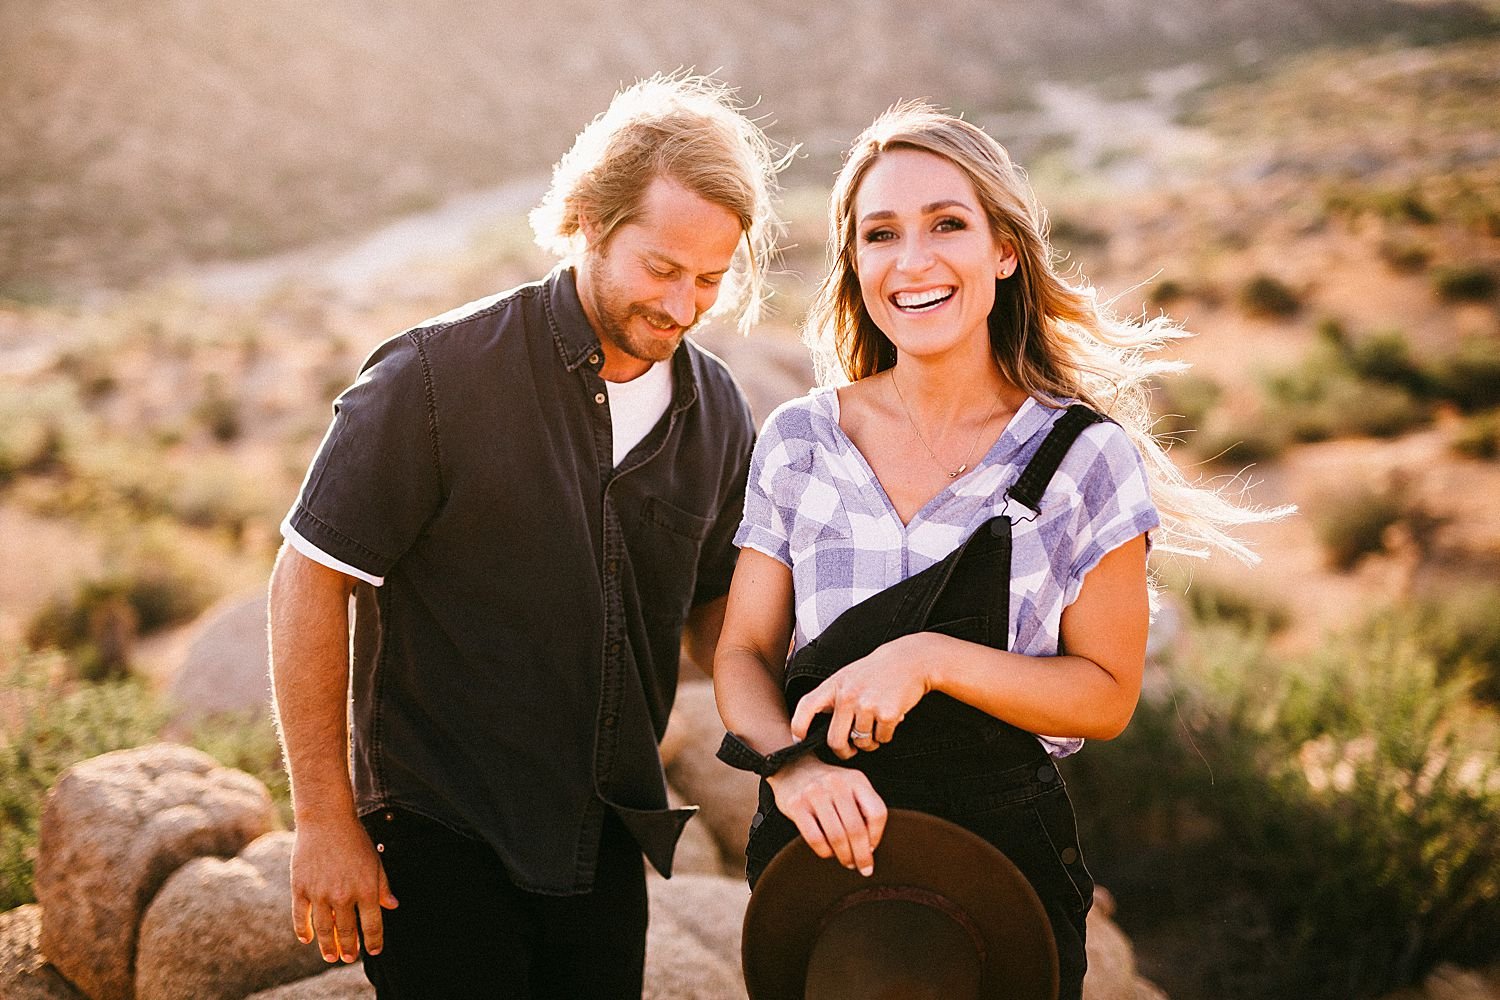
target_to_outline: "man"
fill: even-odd
[[[292,876],[294,929],[304,942],[316,938],[326,961],[355,961],[362,935],[368,974],[380,997],[640,997],[647,911],[642,851],[664,876],[688,810],[669,810],[657,748],[674,695],[680,643],[701,666],[709,666],[728,589],[753,429],[743,396],[719,361],[682,338],[707,311],[737,299],[744,324],[754,317],[774,224],[767,201],[777,168],[765,139],[712,80],[656,77],[620,93],[556,167],[552,187],[531,218],[540,243],[568,260],[544,279],[438,317],[379,346],[335,405],[335,416],[288,518],[270,590],[272,675],[297,824]],[[352,785],[347,725],[352,657]]]

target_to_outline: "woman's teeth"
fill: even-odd
[[[898,292],[893,297],[895,305],[904,311],[917,312],[926,311],[936,307],[951,297],[954,290],[950,288],[940,288],[919,292]]]

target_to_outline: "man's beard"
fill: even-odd
[[[622,303],[623,297],[607,276],[600,261],[590,260],[583,265],[591,268],[592,306],[601,328],[598,332],[606,344],[633,359],[653,363],[669,359],[686,333],[697,325],[699,316],[695,315],[693,322],[688,327],[679,329],[677,336],[670,339],[633,333],[630,322],[638,317],[649,324],[660,326],[678,326],[669,315],[639,303]]]

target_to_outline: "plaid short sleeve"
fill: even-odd
[[[734,546],[752,548],[792,567],[791,534],[796,515],[795,498],[788,493],[789,479],[798,477],[807,478],[811,466],[813,445],[808,412],[793,401],[778,408],[768,417],[753,450],[746,488],[743,518],[734,538]]]
[[[1068,606],[1076,600],[1086,576],[1107,553],[1139,535],[1148,533],[1160,526],[1160,518],[1151,497],[1149,481],[1141,454],[1120,427],[1110,422],[1092,426],[1081,437],[1059,471],[1059,477],[1071,481],[1079,501],[1072,534],[1072,558],[1067,574],[1062,604]]]

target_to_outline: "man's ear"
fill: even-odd
[[[577,216],[579,231],[584,237],[586,249],[592,249],[598,241],[600,228],[593,220],[580,210]]]

